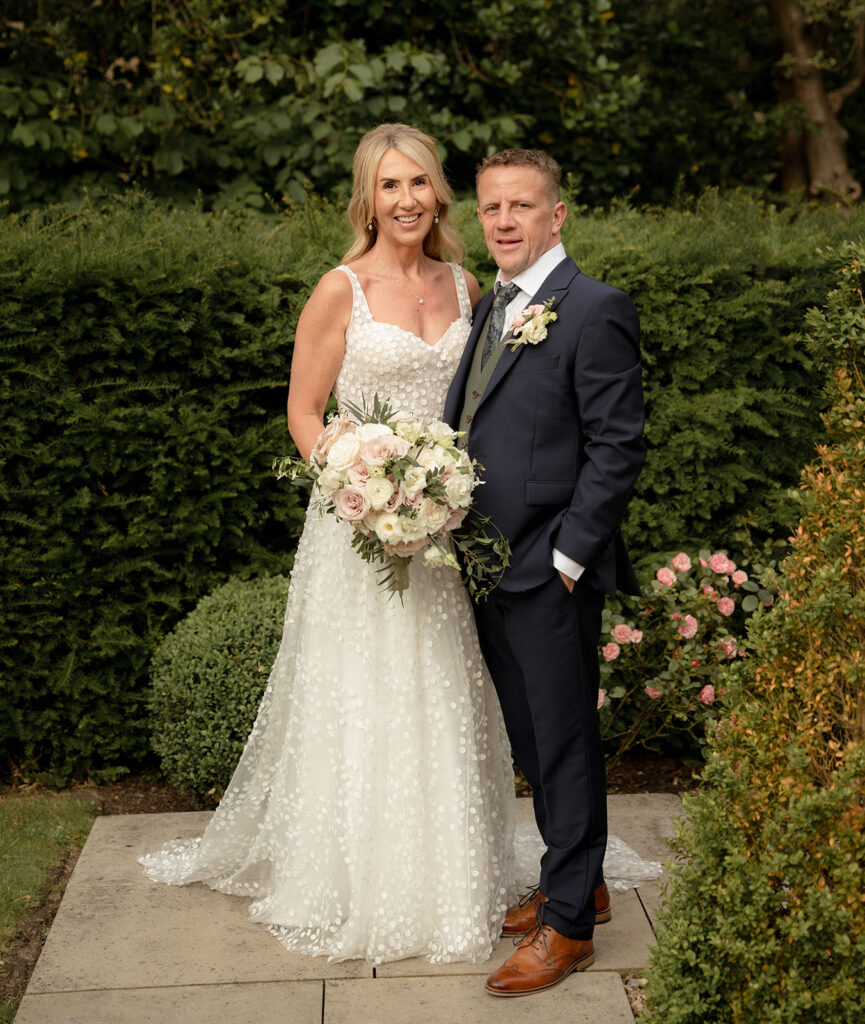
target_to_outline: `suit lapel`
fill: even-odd
[[[543,304],[551,297],[555,299],[553,311],[568,290],[573,279],[580,273],[579,269],[570,257],[566,257],[552,271],[526,305]],[[501,381],[520,357],[527,346],[526,343],[514,345],[512,332],[508,331],[502,342],[504,349],[492,374],[479,404],[482,405],[496,389]],[[549,326],[548,330],[556,330],[557,323]]]

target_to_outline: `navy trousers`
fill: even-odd
[[[527,591],[509,592],[498,589],[474,608],[481,648],[497,691],[515,758],[533,789],[534,810],[539,831],[548,849],[541,861],[540,888],[549,901],[543,908],[543,921],[571,939],[591,939],[594,925],[593,889],[601,882],[607,833],[605,768],[597,712],[599,682],[598,643],[605,596],[577,583],[571,594],[557,573],[549,582]]]

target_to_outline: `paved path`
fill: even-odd
[[[247,900],[216,893],[200,884],[178,889],[149,882],[135,859],[171,839],[200,835],[210,813],[193,813],[98,817],[77,865],[17,1015],[14,1024],[509,1024],[543,1020],[549,1024],[634,1024],[620,973],[645,967],[652,937],[651,920],[660,898],[657,882],[612,897],[613,921],[596,929],[596,964],[548,991],[530,997],[504,1000],[483,991],[484,977],[514,950],[510,940],[503,940],[486,964],[433,965],[419,958],[373,967],[359,961],[336,964],[287,952],[266,930],[246,919]],[[648,794],[610,796],[610,828],[647,860],[667,861],[670,854],[661,837],[670,834],[681,803],[674,795]],[[530,800],[518,801],[520,819],[531,815]]]

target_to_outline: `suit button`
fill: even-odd
[[[472,390],[472,398],[477,400],[480,396],[480,392],[476,390]]]
[[[472,415],[468,413],[465,417],[465,423],[467,424],[471,423],[472,419]]]

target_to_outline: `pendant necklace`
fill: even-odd
[[[376,261],[387,277],[391,279],[397,286],[407,293],[413,296],[417,301],[419,305],[423,305],[425,300],[425,295],[427,283],[426,275],[424,275],[424,283],[423,294],[419,295],[413,291],[400,281],[396,277],[376,254],[374,254]]]

